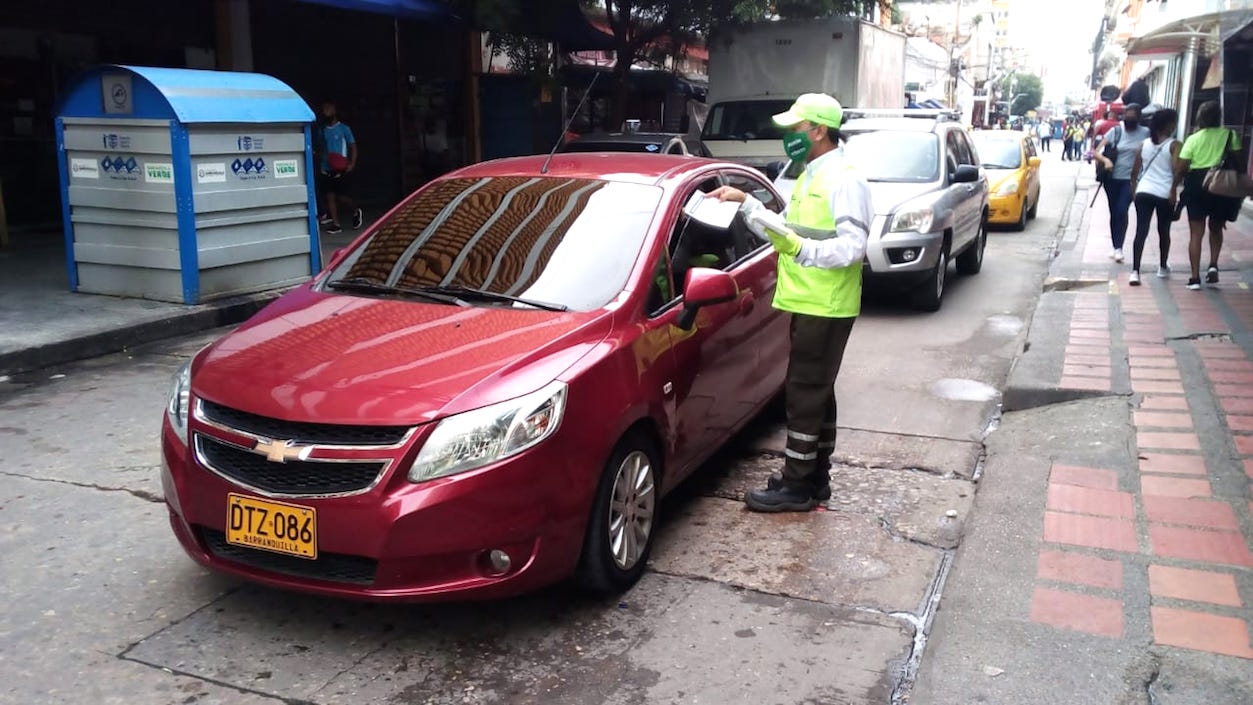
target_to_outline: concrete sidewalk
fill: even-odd
[[[1142,287],[1129,287],[1130,237],[1124,265],[1110,261],[1109,218],[1103,194],[1089,210],[1095,184],[1079,182],[1071,226],[1059,233],[1057,255],[1033,318],[1024,352],[1010,377],[1000,429],[988,439],[988,458],[968,534],[962,542],[911,703],[941,705],[972,703],[1194,703],[1244,705],[1253,701],[1253,577],[1251,480],[1253,470],[1253,220],[1245,216],[1228,228],[1220,264],[1222,283],[1199,292],[1188,291],[1187,222],[1175,223],[1169,261],[1175,273],[1168,280],[1154,277],[1158,255],[1155,232],[1145,249]]]
[[[222,326],[241,323],[281,294],[278,290],[228,298],[193,306],[130,298],[77,293],[69,291],[63,236],[59,230],[38,230],[12,234],[10,245],[0,250],[0,375],[10,375],[129,349],[139,344]],[[361,232],[346,230],[341,234],[320,236],[323,262],[338,248],[347,244]]]

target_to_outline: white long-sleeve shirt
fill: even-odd
[[[803,266],[831,269],[846,267],[862,261],[865,255],[870,225],[873,220],[874,210],[868,183],[854,172],[843,167],[844,154],[842,147],[823,155],[808,163],[793,188],[803,190],[816,172],[821,169],[836,169],[831,181],[833,185],[828,198],[836,226],[835,236],[827,239],[801,238],[801,249],[794,261]],[[743,207],[746,213],[766,206],[749,194]]]

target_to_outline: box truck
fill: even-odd
[[[773,165],[786,159],[781,140],[783,132],[772,123],[771,116],[786,110],[800,93],[819,92],[831,94],[846,108],[900,108],[905,105],[904,84],[906,37],[856,17],[817,20],[788,20],[749,24],[724,30],[711,37],[709,44],[709,110],[702,129],[702,140],[714,157],[753,166],[767,172],[773,179]]]

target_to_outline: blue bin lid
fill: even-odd
[[[288,84],[266,74],[138,66],[104,65],[82,74],[68,94],[59,113],[63,117],[146,118],[175,119],[184,124],[207,123],[306,123],[314,120],[314,112]],[[102,77],[130,74],[131,113],[105,113],[103,104]]]

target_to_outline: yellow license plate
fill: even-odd
[[[317,545],[316,512],[312,508],[230,493],[228,497],[228,513],[226,525],[226,541],[232,544],[311,559],[317,559]]]

